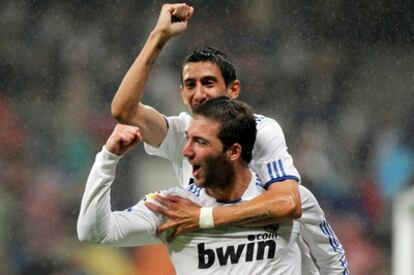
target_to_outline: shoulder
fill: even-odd
[[[258,129],[275,128],[281,129],[281,127],[279,123],[274,119],[260,114],[254,114],[256,125]]]
[[[198,197],[200,197],[201,191],[204,189],[201,187],[199,187],[194,184],[195,183],[191,183],[186,187],[186,191],[189,192],[194,195]]]
[[[159,191],[155,191],[147,194],[141,199],[141,202],[149,202],[153,203],[157,205],[161,205],[154,199],[156,195],[167,196],[178,196],[192,201],[195,203],[200,204],[200,200],[199,197],[200,196],[195,193],[188,190],[188,188],[184,188],[179,186],[180,187],[174,187],[167,189]]]
[[[151,201],[157,194],[164,195],[175,195],[179,196],[186,197],[190,196],[191,193],[183,188],[181,187],[174,187],[166,189],[160,191],[156,191],[149,193],[144,196],[142,200],[145,201]]]
[[[257,129],[257,138],[259,141],[262,137],[266,140],[273,137],[277,137],[284,138],[284,136],[282,128],[278,122],[275,119],[267,117],[263,115],[258,114],[254,114],[255,117]]]
[[[187,112],[182,112],[176,116],[166,116],[165,118],[167,122],[169,130],[170,129],[174,129],[180,131],[182,131],[189,127],[188,126],[191,118],[191,115]]]

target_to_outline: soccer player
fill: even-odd
[[[193,8],[185,4],[164,4],[162,8],[158,22],[139,55],[125,76],[112,102],[112,115],[121,123],[132,125],[139,127],[147,153],[165,157],[174,163],[179,182],[186,186],[192,181],[192,168],[180,152],[186,142],[184,134],[188,127],[191,117],[189,113],[184,112],[177,116],[166,117],[153,108],[140,102],[152,66],[166,42],[173,36],[185,30],[188,21],[192,16]],[[299,175],[288,152],[282,129],[276,121],[260,115],[256,115],[258,135],[254,150],[254,158],[251,165],[259,175],[269,191],[276,190],[272,195],[277,195],[281,193],[286,196],[287,204],[284,216],[298,218],[301,214],[298,187]],[[212,98],[226,96],[231,99],[237,98],[240,92],[240,82],[237,78],[233,63],[226,55],[217,50],[207,47],[193,52],[187,59],[182,70],[182,82],[181,93],[184,103],[188,106],[191,114],[193,109]],[[275,182],[279,184],[271,184]]]
[[[159,18],[155,27],[137,58],[125,76],[112,102],[112,114],[119,122],[139,126],[145,145],[146,151],[150,154],[161,156],[172,161],[179,181],[185,187],[192,183],[195,171],[181,152],[186,142],[184,134],[188,128],[191,117],[189,113],[182,113],[178,116],[166,117],[153,108],[145,105],[140,102],[145,86],[153,65],[165,44],[174,36],[186,30],[188,23],[194,12],[193,8],[185,4],[164,4],[161,10]],[[301,216],[301,200],[298,187],[300,176],[293,164],[292,156],[288,153],[283,131],[275,120],[256,114],[257,129],[258,133],[254,149],[253,159],[250,163],[250,167],[256,172],[267,191],[248,202],[231,208],[214,208],[214,224],[227,224],[241,221],[259,224],[266,223],[266,217],[259,214],[262,209],[272,206],[270,215],[281,219],[297,218]],[[183,101],[188,106],[191,114],[193,109],[211,99],[220,96],[226,96],[232,99],[237,98],[240,92],[240,82],[236,77],[234,66],[229,58],[219,51],[211,48],[204,48],[191,53],[186,60],[182,69],[182,85],[180,90]],[[317,240],[323,242],[317,247],[323,247],[331,241],[327,237],[323,239],[304,240],[309,243]],[[304,270],[313,270],[313,266],[305,266]],[[145,258],[145,250],[140,250],[141,257]],[[158,250],[157,254],[161,256],[163,252]],[[149,259],[141,262],[151,263]],[[306,260],[310,265],[313,261]],[[332,256],[329,252],[326,257]],[[180,230],[175,232],[180,235]],[[303,250],[308,248],[303,246]]]
[[[95,243],[122,246],[134,246],[161,242],[168,246],[168,250],[178,274],[301,274],[301,262],[296,253],[297,247],[298,222],[291,220],[278,223],[278,218],[273,219],[273,226],[249,228],[244,227],[213,227],[212,209],[217,206],[238,203],[249,200],[265,192],[264,185],[259,178],[247,165],[251,161],[256,135],[256,119],[248,106],[238,101],[220,97],[209,101],[194,109],[193,117],[186,132],[187,140],[183,153],[193,169],[194,182],[185,188],[177,187],[161,192],[162,195],[180,195],[202,206],[199,222],[200,230],[178,236],[170,243],[166,242],[166,234],[156,235],[156,229],[164,220],[163,216],[148,209],[144,201],[153,199],[154,194],[148,195],[134,206],[124,211],[111,212],[110,199],[110,191],[120,157],[143,139],[137,127],[125,125],[117,125],[113,133],[97,157],[90,173],[82,200],[77,226],[79,240]],[[269,209],[262,209],[260,214],[270,219]]]

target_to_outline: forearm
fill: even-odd
[[[78,238],[82,241],[92,242],[96,243],[105,238],[105,233],[111,225],[110,192],[110,187],[113,180],[118,159],[114,156],[100,152],[97,156],[94,164],[88,178],[84,193],[82,198],[81,207],[77,223],[77,228]]]
[[[242,204],[228,207],[220,207],[214,208],[213,213],[214,222],[215,226],[218,226],[230,224],[239,224],[247,226],[263,226],[282,222],[288,219],[292,219],[299,218],[301,214],[300,200],[300,196],[297,189],[297,181],[286,181],[282,183],[276,183],[267,191],[250,201]]]
[[[117,119],[119,122],[127,124],[133,124],[133,120],[137,112],[141,97],[143,96],[144,90],[146,84],[151,70],[163,47],[169,38],[163,31],[154,29],[149,36],[142,50],[124,77],[116,94],[112,102],[111,108],[113,117]]]

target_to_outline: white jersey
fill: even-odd
[[[330,275],[338,274],[345,275],[349,274],[348,265],[345,255],[345,251],[325,217],[324,213],[315,197],[308,189],[301,185],[300,184],[299,189],[301,198],[302,208],[302,215],[300,219],[298,219],[300,226],[300,234],[302,238],[299,238],[299,245],[303,239],[306,245],[303,248],[300,244],[300,249],[308,249],[311,256],[314,260],[317,267],[321,275],[329,274]],[[310,267],[311,263],[307,266]],[[309,269],[305,272],[308,273]]]
[[[301,263],[300,252],[296,241],[298,233],[299,223],[295,221],[291,221],[264,228],[223,227],[219,228],[200,230],[177,237],[172,243],[165,242],[166,235],[156,237],[156,228],[165,221],[164,217],[149,210],[145,205],[145,199],[151,199],[152,194],[148,195],[134,206],[124,211],[111,212],[110,199],[110,193],[111,185],[115,177],[116,166],[120,158],[103,149],[97,156],[89,176],[82,202],[77,227],[79,240],[116,246],[135,246],[153,243],[164,243],[168,249],[177,274],[301,274]],[[245,202],[259,195],[265,191],[257,176],[252,171],[252,179],[240,201],[227,203],[219,202],[214,198],[205,193],[204,189],[191,184],[187,188],[177,187],[162,191],[161,194],[178,195],[189,199],[202,206],[224,206],[230,204]]]
[[[285,138],[282,130],[279,124],[274,120],[261,115],[255,114],[257,129],[257,135],[253,153],[253,158],[249,166],[257,173],[260,178],[264,188],[266,188],[272,183],[289,179],[300,181],[299,173],[293,164],[293,160],[287,149]],[[157,148],[145,143],[145,149],[148,154],[162,157],[171,161],[180,184],[185,188],[191,181],[192,167],[182,153],[182,151],[187,141],[185,137],[185,132],[189,126],[191,118],[190,114],[183,112],[176,116],[166,117],[168,125],[168,130],[167,134],[159,148]]]
[[[347,265],[344,252],[339,242],[326,220],[323,212],[313,194],[303,186],[299,186],[302,203],[302,217],[299,221],[301,225],[300,229],[301,235],[298,242],[302,252],[303,274],[326,274],[330,275],[337,274],[348,274]],[[260,177],[260,186],[266,189],[273,183],[289,179],[300,181],[300,176],[293,163],[293,159],[288,152],[284,134],[279,124],[273,119],[260,115],[255,114],[257,129],[257,135],[253,153],[253,158],[249,166]],[[184,111],[177,116],[166,117],[168,125],[168,131],[159,149],[145,143],[145,149],[148,154],[162,157],[171,161],[180,184],[185,187],[192,182],[191,178],[192,168],[188,161],[182,154],[182,150],[186,143],[185,132],[189,127],[191,116]]]

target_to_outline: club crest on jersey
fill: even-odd
[[[158,193],[159,195],[159,192],[153,192],[151,193],[150,193],[144,196],[145,197],[141,200],[146,201],[151,201],[155,198]]]

